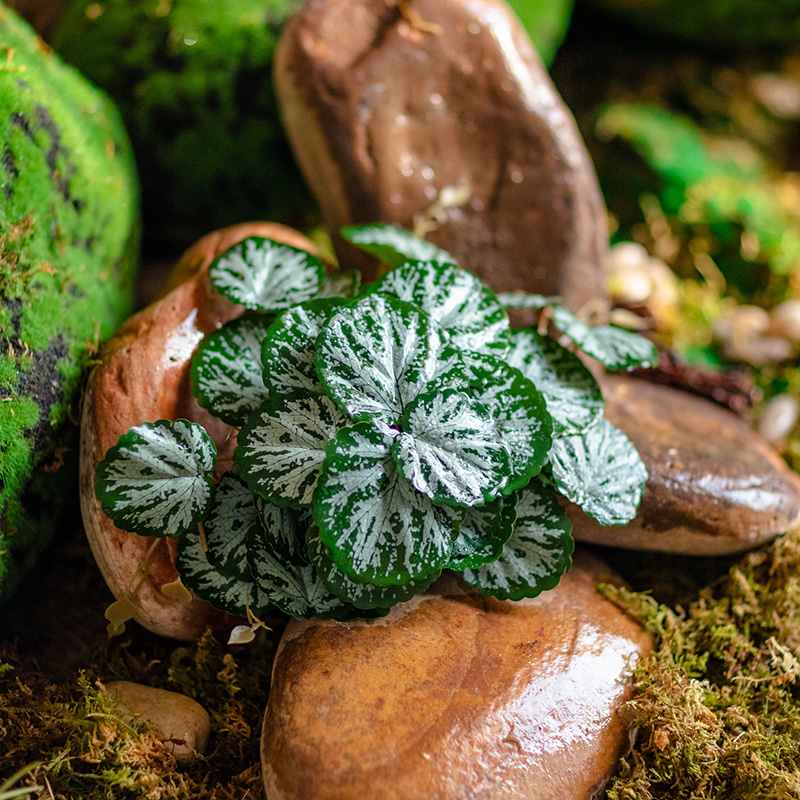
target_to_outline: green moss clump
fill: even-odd
[[[303,0],[77,0],[71,4],[53,33],[54,48],[117,101],[130,134],[142,175],[145,229],[151,244],[176,252],[213,228],[252,219],[272,219],[302,226],[313,206],[283,133],[273,88],[271,65],[281,26]]]
[[[595,0],[600,4],[620,15],[636,26],[650,32],[672,36],[685,41],[712,45],[759,46],[796,42],[800,36],[800,2],[796,0],[697,0]]]
[[[608,800],[789,800],[800,797],[800,613],[800,533],[791,533],[745,558],[683,610],[660,605],[648,595],[608,586],[603,591],[642,624],[655,638],[655,651],[640,662],[635,671],[636,689],[631,705],[640,729],[636,745],[609,786]]]
[[[12,12],[0,6],[0,603],[8,597],[52,534],[64,502],[70,472],[58,469],[76,438],[72,422],[78,411],[82,369],[90,351],[131,311],[132,283],[138,244],[138,192],[131,150],[118,116],[108,99],[70,68],[61,63],[35,34]]]

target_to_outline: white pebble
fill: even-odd
[[[772,334],[786,339],[792,342],[796,342],[800,341],[800,300],[787,300],[775,307],[770,314],[770,324],[769,329]]]
[[[650,257],[646,249],[641,245],[635,242],[620,242],[610,248],[608,255],[608,264],[611,271],[615,271],[633,268],[638,268],[646,263]]]
[[[713,325],[714,333],[721,342],[734,342],[739,343],[764,333],[770,325],[770,316],[764,309],[757,306],[747,305],[741,305],[734,309],[731,313],[716,320]]]
[[[784,440],[792,430],[797,422],[800,415],[800,405],[797,399],[791,395],[784,393],[774,397],[765,405],[758,427],[759,432],[772,444],[778,444]]]

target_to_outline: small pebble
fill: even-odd
[[[106,684],[106,690],[110,697],[130,712],[132,716],[139,717],[153,724],[166,747],[175,757],[179,765],[186,765],[192,762],[198,754],[203,753],[207,745],[210,733],[210,719],[206,710],[198,703],[185,695],[126,681],[115,681]]]
[[[770,314],[770,319],[769,332],[774,335],[784,338],[791,342],[800,342],[800,300],[787,300],[775,307]]]
[[[727,359],[748,363],[753,366],[760,367],[789,360],[795,356],[796,352],[793,344],[785,339],[773,336],[761,336],[755,335],[750,337],[735,337],[723,345],[723,353]]]
[[[732,312],[721,317],[715,321],[713,327],[716,337],[723,343],[735,341],[740,342],[757,335],[763,334],[770,326],[770,315],[761,307],[749,305],[742,305],[735,308]]]
[[[796,424],[800,415],[800,404],[794,396],[785,393],[773,397],[765,406],[759,422],[758,430],[765,439],[773,444],[778,444],[785,440]]]
[[[611,247],[608,254],[608,266],[610,271],[615,272],[631,269],[638,269],[649,260],[650,257],[647,251],[642,245],[635,242],[620,242]]]

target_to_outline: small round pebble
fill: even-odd
[[[800,415],[800,405],[797,398],[789,394],[785,393],[774,396],[765,406],[759,422],[758,430],[765,439],[774,445],[784,441],[796,424]]]
[[[187,765],[206,749],[210,733],[210,719],[206,710],[194,700],[181,694],[127,681],[116,681],[106,684],[106,691],[118,704],[128,710],[132,716],[141,718],[152,723],[167,748],[174,756],[179,765]]]

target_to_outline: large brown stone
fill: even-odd
[[[454,578],[392,611],[385,620],[345,622],[290,622],[279,649],[262,736],[262,766],[267,796],[272,800],[467,800],[585,800],[596,796],[620,755],[629,745],[631,729],[623,705],[630,695],[629,669],[650,646],[649,636],[596,591],[596,582],[611,577],[599,563],[581,556],[559,586],[535,599],[516,603],[491,599],[471,592]]]
[[[185,418],[202,424],[217,444],[219,470],[230,466],[236,438],[230,436],[230,427],[200,408],[191,392],[189,371],[192,354],[204,336],[242,313],[244,309],[229,302],[212,288],[207,272],[212,259],[250,234],[269,237],[314,251],[313,243],[295,231],[273,223],[248,223],[220,230],[203,238],[182,257],[175,270],[175,286],[163,298],[131,318],[103,347],[100,364],[92,371],[84,397],[81,436],[80,488],[83,521],[92,551],[108,585],[117,598],[132,596],[137,608],[136,620],[152,632],[181,639],[193,639],[209,625],[220,631],[228,630],[237,622],[196,598],[187,607],[160,592],[162,586],[178,579],[174,563],[177,547],[175,539],[164,540],[146,562],[146,576],[142,581],[140,571],[152,539],[121,530],[105,515],[94,494],[94,477],[96,466],[123,433],[133,426],[162,419]]]
[[[445,186],[467,187],[471,197],[463,207],[450,212],[448,221],[428,237],[498,291],[517,290],[563,295],[573,308],[603,294],[601,265],[606,246],[606,215],[594,173],[574,121],[557,93],[522,27],[504,2],[494,0],[311,0],[285,29],[276,57],[277,88],[287,131],[306,178],[322,208],[327,226],[332,232],[347,224],[385,221],[412,228],[414,217],[428,209]],[[343,261],[353,262],[353,255],[338,238],[335,243]],[[373,278],[375,266],[361,258],[363,270]]]
[[[649,474],[645,495],[636,518],[626,526],[603,527],[574,507],[568,509],[575,539],[620,547],[700,555],[719,555],[741,552],[768,541],[798,524],[800,517],[800,480],[763,438],[732,413],[704,399],[685,392],[638,380],[618,377],[604,379],[603,388],[607,404],[606,417],[629,436],[642,457]]]

